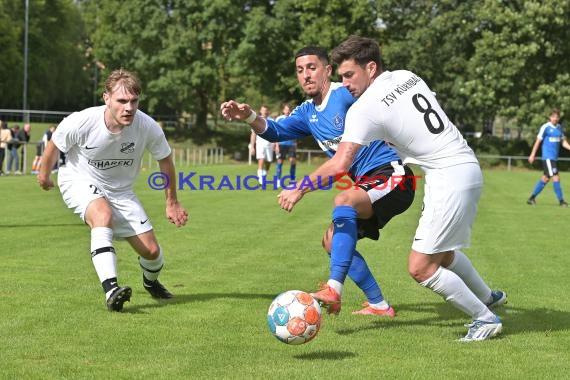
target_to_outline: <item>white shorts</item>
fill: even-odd
[[[481,195],[483,186],[483,179],[479,164],[469,163],[442,169],[426,171],[422,212],[411,249],[421,253],[430,254],[454,250],[470,246],[471,230],[477,211],[477,205]]]
[[[115,194],[111,194],[103,189],[96,181],[85,178],[77,178],[71,181],[69,180],[59,182],[58,185],[64,201],[69,209],[73,209],[74,213],[78,214],[84,222],[85,220],[85,212],[89,204],[94,200],[103,197],[109,202],[112,210],[112,220],[114,237],[119,238],[124,238],[138,235],[153,229],[152,225],[139,200],[133,192],[126,192]]]
[[[272,162],[273,160],[273,155],[274,151],[272,143],[266,144],[262,144],[256,143],[256,159],[261,160],[259,159],[263,159],[268,162]]]

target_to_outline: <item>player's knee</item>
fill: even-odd
[[[153,258],[151,259],[157,259],[159,256],[161,252],[160,245],[159,247],[158,243],[153,243],[148,247],[149,249],[149,256]]]
[[[436,272],[440,265],[437,263],[432,261],[431,258],[426,255],[418,254],[411,254],[409,258],[408,267],[408,272],[410,275],[416,282],[421,283],[428,279]]]
[[[85,214],[85,221],[91,228],[98,227],[112,227],[112,212],[109,206],[105,203],[98,202],[100,203],[97,205],[90,205],[87,210]]]
[[[152,243],[151,243],[138,252],[140,256],[141,256],[148,260],[156,260],[160,255],[160,248],[158,244]]]
[[[354,203],[348,193],[346,191],[340,193],[335,196],[334,201],[334,205],[335,207],[342,206],[354,206]]]
[[[417,268],[409,266],[408,268],[408,272],[411,277],[418,283],[420,283],[424,281],[424,279],[422,275],[422,272]]]

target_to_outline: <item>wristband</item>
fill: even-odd
[[[252,110],[250,115],[245,119],[243,120],[247,123],[250,124],[254,122],[257,116],[256,112]]]

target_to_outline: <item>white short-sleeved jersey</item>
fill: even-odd
[[[131,125],[125,128],[119,133],[112,133],[107,129],[104,119],[105,106],[99,106],[90,108],[71,114],[62,121],[53,134],[52,139],[58,149],[67,154],[66,165],[59,170],[58,181],[72,181],[77,178],[90,178],[103,187],[106,192],[113,193],[132,191],[132,186],[140,170],[142,157],[145,150],[149,150],[155,160],[165,159],[171,152],[170,147],[160,126],[149,116],[138,109]]]
[[[396,149],[405,163],[419,164],[424,170],[444,168],[465,163],[478,163],[472,150],[439,105],[434,94],[422,79],[410,71],[399,70],[394,72],[386,71],[380,75],[350,108],[346,116],[345,129],[342,141],[367,145],[376,140],[383,140]]]

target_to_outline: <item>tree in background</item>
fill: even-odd
[[[570,18],[570,3],[564,0],[526,1],[506,1],[486,0],[479,2],[447,1],[379,0],[375,2],[384,27],[381,34],[384,55],[389,67],[411,69],[427,79],[455,123],[465,130],[483,131],[483,127],[492,128],[495,120],[502,117],[518,129],[525,125],[525,134],[533,133],[546,117],[550,108],[557,106],[563,109],[570,107],[570,67],[568,63],[570,29],[568,25]]]
[[[224,91],[224,78],[228,77],[228,56],[238,43],[245,18],[235,16],[241,14],[246,2],[225,0],[204,1],[176,0],[159,2],[138,0],[124,3],[113,0],[81,1],[82,10],[90,32],[94,55],[104,64],[107,70],[124,67],[137,72],[144,84],[144,90],[141,102],[148,112],[158,116],[174,114],[177,120],[177,128],[179,132],[191,125],[193,137],[199,140],[208,136],[208,115],[217,115],[217,103]]]
[[[89,74],[85,72],[84,67],[86,62],[84,57],[82,21],[76,6],[71,0],[29,0],[28,61],[28,105],[30,109],[39,109],[68,111],[83,105],[90,95]],[[2,88],[0,95],[0,103],[3,108],[21,109],[23,105],[24,55],[25,7],[22,0],[0,0],[0,81]]]
[[[570,3],[564,0],[524,1],[498,1],[486,0],[480,4],[476,14],[481,30],[481,36],[475,43],[476,51],[469,63],[468,71],[470,75],[466,90],[483,107],[493,109],[497,114],[517,121],[522,125],[528,125],[534,137],[537,129],[549,115],[551,107],[570,108],[570,66],[568,62],[570,51],[570,29],[567,24],[570,19]]]
[[[210,136],[218,121],[218,103],[229,98],[244,98],[253,104],[267,103],[276,105],[285,100],[299,103],[304,100],[294,77],[293,53],[303,45],[316,44],[330,50],[350,34],[360,34],[378,39],[383,48],[383,55],[389,69],[408,69],[416,72],[428,81],[453,121],[464,131],[482,131],[484,127],[492,129],[495,120],[524,132],[523,137],[534,136],[536,127],[543,121],[551,107],[560,107],[564,112],[570,105],[570,67],[567,63],[570,50],[570,3],[565,0],[484,0],[480,2],[412,0],[208,0],[132,0],[126,3],[115,0],[30,0],[29,65],[29,105],[34,108],[66,111],[100,103],[101,81],[110,70],[122,67],[138,72],[145,85],[141,106],[159,119],[164,115],[174,115],[180,134],[191,130],[192,137],[202,141]],[[0,107],[19,109],[22,105],[24,2],[20,0],[0,0]]]

